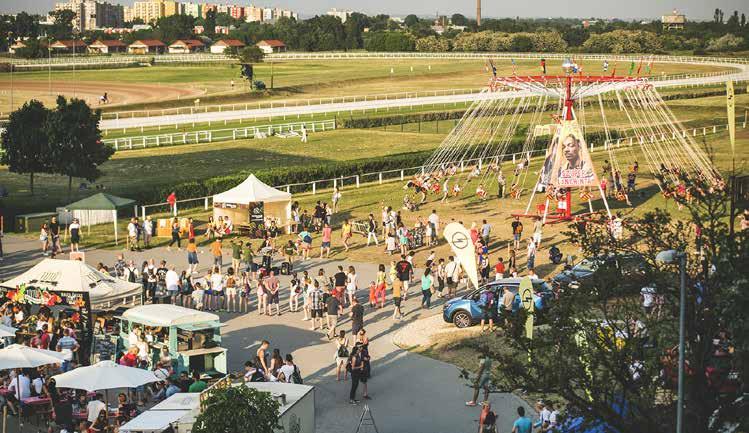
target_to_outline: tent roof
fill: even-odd
[[[24,273],[12,279],[0,283],[0,287],[13,289],[23,284],[52,291],[79,292],[89,292],[92,305],[99,305],[109,303],[115,303],[125,297],[139,295],[141,291],[141,285],[114,278],[98,271],[93,267],[81,261],[53,259],[48,259],[43,260]]]
[[[215,314],[196,310],[170,304],[152,304],[134,307],[129,309],[123,313],[122,317],[130,321],[147,325],[148,326],[161,326],[166,327],[205,323],[210,322],[219,321],[219,317]]]
[[[118,429],[122,432],[139,432],[141,433],[162,432],[175,422],[190,412],[186,410],[154,411],[150,410],[142,413]]]
[[[228,203],[247,204],[255,202],[278,202],[291,200],[291,194],[271,187],[257,179],[254,174],[250,174],[247,179],[235,187],[229,190],[213,196],[213,203]]]
[[[105,193],[98,193],[65,206],[65,209],[72,210],[117,210],[134,204],[135,200],[120,197]]]

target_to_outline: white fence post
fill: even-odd
[[[357,174],[355,179],[356,181],[356,188],[359,188],[360,184],[360,176],[358,175]]]
[[[175,201],[173,209],[173,214],[176,218],[177,214],[178,208],[177,210],[178,205],[176,201]]]
[[[207,197],[205,197],[204,202],[204,210],[208,210],[209,208],[209,202],[208,204],[209,198]]]
[[[312,193],[313,195],[316,194],[316,182],[312,182]]]
[[[382,177],[382,173],[381,171],[378,175],[379,180],[379,184],[382,184],[383,180]]]
[[[142,220],[145,221],[146,217],[146,206],[141,206],[141,210]]]
[[[401,170],[400,173],[400,180],[403,181],[404,179],[404,170]]]

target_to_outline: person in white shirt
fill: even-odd
[[[211,297],[211,301],[209,305],[209,309],[216,309],[220,310],[223,306],[224,293],[223,290],[224,279],[220,271],[220,267],[214,267],[213,272],[210,277],[210,286],[212,295]]]
[[[23,399],[31,397],[31,382],[28,376],[23,373],[21,369],[16,370],[16,375],[11,381],[10,385],[8,386],[8,390],[18,401],[22,401]]]
[[[144,239],[144,244],[147,249],[150,245],[150,242],[153,235],[153,224],[151,216],[147,216],[144,222],[143,221]]]
[[[449,299],[453,297],[456,293],[459,280],[460,276],[460,266],[455,260],[453,256],[450,256],[447,264],[445,267],[445,274],[447,278],[447,298]]]
[[[175,304],[177,295],[179,290],[179,285],[180,279],[179,275],[176,271],[174,265],[172,265],[167,272],[165,276],[165,283],[167,291],[171,299],[172,304]]]
[[[136,250],[137,244],[137,233],[138,229],[136,219],[132,217],[127,227],[128,233],[127,248],[132,251]]]
[[[287,354],[285,358],[285,364],[279,368],[278,381],[283,380],[287,383],[292,383],[292,377],[297,367],[293,362],[293,358],[291,354]]]
[[[644,309],[647,314],[650,314],[652,310],[655,303],[656,289],[652,286],[642,287],[641,292],[642,304]]]
[[[546,405],[543,401],[539,400],[536,404],[536,410],[539,414],[539,418],[533,425],[534,428],[538,428],[538,431],[541,432],[547,431],[546,429],[549,423],[549,419],[551,412],[547,409]]]
[[[87,413],[87,418],[88,422],[92,423],[96,421],[101,411],[106,410],[106,404],[102,401],[104,397],[100,394],[97,394],[95,399],[89,402],[86,409]]]
[[[439,233],[439,221],[440,223],[439,217],[436,210],[432,210],[432,213],[429,215],[428,220],[429,225],[431,226],[433,231],[435,235],[435,237],[438,237]]]

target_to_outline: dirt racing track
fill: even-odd
[[[98,105],[100,96],[106,91],[111,105],[118,105],[159,101],[173,99],[191,98],[203,94],[202,90],[176,85],[166,85],[114,82],[99,82],[95,84],[67,81],[53,80],[51,84],[51,97],[49,83],[45,80],[23,80],[13,79],[14,98],[21,100],[37,99],[48,105],[53,104],[58,94],[62,94],[83,99],[93,106]],[[11,83],[9,79],[2,79],[0,83],[0,97],[6,104],[9,98],[9,91]]]

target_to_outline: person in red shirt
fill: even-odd
[[[188,220],[188,229],[187,227],[188,235],[188,242],[195,239],[195,230],[193,220],[194,219],[190,218]]]
[[[173,192],[171,192],[167,198],[167,202],[169,205],[171,211],[176,215],[176,205],[177,197],[176,199],[176,194],[173,190]]]
[[[498,260],[497,264],[495,266],[495,278],[502,278],[504,277],[505,269],[505,265],[502,257],[499,257]]]
[[[119,359],[119,364],[130,367],[137,367],[137,357],[138,347],[132,347]]]

